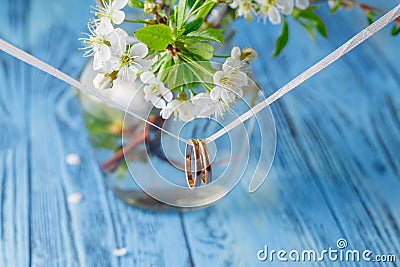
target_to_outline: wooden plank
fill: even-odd
[[[256,252],[266,244],[272,249],[314,249],[321,250],[330,247],[336,248],[336,241],[340,238],[345,238],[353,249],[370,249],[376,253],[396,254],[400,249],[399,178],[399,160],[397,156],[400,152],[398,115],[400,110],[398,90],[399,84],[398,54],[382,53],[382,58],[377,55],[381,50],[395,51],[399,41],[388,36],[386,31],[359,48],[273,105],[278,137],[278,147],[272,171],[265,185],[256,193],[249,197],[246,192],[247,184],[237,188],[225,199],[205,210],[185,215],[185,225],[195,226],[189,236],[195,266],[208,266],[216,262],[218,266],[264,266],[257,259]],[[270,59],[274,39],[279,30],[268,25],[237,23],[235,41],[242,46],[251,46],[259,52],[259,60],[254,63],[255,75],[265,91],[270,92],[277,89],[362,28],[364,17],[360,12],[340,13],[332,17],[325,8],[320,14],[328,21],[330,40],[318,40],[315,45],[305,36],[303,30],[291,24],[291,39],[288,47],[278,59]],[[334,262],[331,266],[359,266],[354,263]],[[273,262],[270,266],[281,266],[280,262]],[[389,263],[379,266],[395,266]]]
[[[113,196],[105,186],[104,178],[100,172],[94,158],[84,130],[79,108],[67,85],[1,53],[1,99],[0,109],[10,117],[2,117],[0,140],[5,140],[2,146],[0,165],[1,175],[1,219],[0,266],[187,266],[190,260],[187,250],[179,214],[154,214],[129,207]],[[64,4],[52,1],[13,1],[4,3],[1,11],[7,22],[1,29],[6,39],[32,52],[32,54],[74,76],[78,75],[85,62],[77,50],[80,45],[76,39],[84,28],[89,15],[89,4],[84,1],[74,1]],[[80,156],[81,163],[75,166],[65,164],[65,157],[71,153],[75,153]],[[82,202],[75,204],[66,201],[69,194],[80,192],[83,197]],[[113,249],[127,246],[128,254],[120,259],[113,255]],[[20,10],[27,10],[31,13],[15,17],[16,21],[9,17]],[[17,34],[21,29],[29,35]]]

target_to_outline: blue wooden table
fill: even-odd
[[[392,254],[397,256],[397,263],[360,263],[354,262],[290,263],[294,266],[399,266],[400,255],[400,37],[391,38],[387,28],[360,47],[271,106],[276,120],[278,139],[276,156],[268,180],[257,193],[248,196],[246,184],[240,184],[226,197],[208,208],[186,213],[153,213],[127,206],[108,190],[91,150],[81,117],[79,106],[68,85],[0,52],[0,266],[202,266],[281,266],[282,262],[260,262],[256,253],[266,245],[271,249],[299,250],[337,248],[337,239],[346,239],[349,249],[371,250],[376,254]],[[85,63],[77,48],[81,45],[77,40],[90,16],[89,2],[80,0],[62,1],[40,0],[2,0],[0,6],[0,37],[31,53],[74,77],[78,77]],[[234,43],[255,48],[260,56],[253,66],[258,81],[268,95],[366,26],[365,16],[359,11],[341,11],[331,16],[326,6],[318,11],[327,23],[329,39],[319,39],[314,44],[301,28],[292,23],[289,45],[277,59],[271,59],[271,53],[279,28],[268,25],[238,21],[235,25],[237,32]],[[81,158],[81,163],[72,167],[65,163],[65,156],[76,152]],[[67,201],[67,196],[78,191],[84,196],[81,202],[74,204]],[[113,254],[113,249],[127,247],[128,253],[121,258]],[[374,3],[388,9],[394,6],[397,0]]]

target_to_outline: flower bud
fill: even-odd
[[[242,52],[241,53],[241,60],[244,60],[253,61],[257,58],[258,54],[257,53],[254,49],[250,48],[244,48]]]
[[[145,1],[144,6],[144,11],[145,15],[155,12],[157,8],[157,4],[152,1]]]
[[[187,98],[187,97],[186,93],[182,91],[183,92],[181,92],[178,94],[176,99],[179,100],[186,100]]]
[[[241,53],[240,48],[235,46],[235,47],[232,48],[231,53],[231,58],[235,59],[239,59],[241,57]]]
[[[93,80],[93,84],[95,87],[96,88],[102,90],[108,89],[112,87],[112,78],[108,76],[107,75],[102,73],[98,73]]]

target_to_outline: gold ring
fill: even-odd
[[[201,186],[202,181],[204,185],[212,182],[212,171],[210,159],[209,154],[207,147],[205,143],[202,139],[190,139],[190,144],[186,144],[185,153],[185,174],[187,183],[190,189]],[[194,154],[194,161],[195,171],[194,169],[195,176],[193,176],[192,167],[192,154]]]
[[[203,170],[202,175],[202,180],[204,184],[207,184],[212,182],[212,171],[210,159],[208,150],[206,145],[203,139],[199,139],[199,145],[201,153],[202,161],[202,166]]]
[[[187,183],[190,189],[194,187],[195,180],[194,182],[192,171],[192,156],[193,146],[190,144],[186,144],[185,153],[185,174]]]
[[[199,187],[201,184],[201,179],[203,171],[202,164],[202,155],[200,149],[199,143],[197,140],[193,139],[191,139],[194,149],[194,154],[195,170],[194,187]]]

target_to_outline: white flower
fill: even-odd
[[[248,47],[246,49],[245,47],[241,53],[241,57],[244,57],[244,60],[247,60],[247,62],[256,60],[258,56],[257,52],[253,49]]]
[[[280,24],[281,22],[281,13],[286,15],[290,15],[292,13],[294,4],[294,0],[257,0],[258,4],[260,5],[259,12],[259,18],[263,20],[264,24],[266,23],[267,19],[273,24]]]
[[[163,108],[166,106],[166,102],[170,102],[171,101],[173,96],[171,91],[167,88],[164,85],[160,80],[158,80],[152,72],[147,71],[147,72],[142,73],[140,76],[141,81],[146,85],[143,90],[145,94],[145,100],[147,101],[151,101],[153,105],[157,108]]]
[[[98,73],[93,80],[93,84],[95,87],[95,88],[103,90],[108,89],[110,89],[112,86],[112,78],[103,73]]]
[[[105,62],[109,60],[111,56],[111,50],[109,46],[108,47],[109,42],[107,40],[107,36],[110,32],[114,30],[111,25],[112,29],[105,27],[101,27],[99,28],[98,24],[93,25],[88,23],[89,34],[85,33],[86,37],[78,39],[83,42],[84,46],[83,50],[86,50],[83,56],[94,56],[93,67],[94,70],[98,70],[101,69]]]
[[[243,63],[240,59],[240,55],[241,53],[239,48],[234,47],[231,52],[231,57],[227,58],[220,71],[215,72],[213,76],[213,81],[216,86],[212,90],[210,94],[211,99],[221,101],[227,105],[231,104],[243,95],[242,88],[248,84],[248,80],[247,75],[243,72],[241,70]]]
[[[129,39],[128,35],[123,29],[117,28],[115,30],[111,24],[104,20],[100,20],[96,23],[88,23],[88,29],[90,34],[85,34],[88,36],[80,39],[83,43],[85,47],[82,49],[86,50],[84,56],[94,56],[93,65],[93,69],[98,70],[102,69],[106,72],[110,72],[110,67],[108,67],[113,57],[112,53],[117,53],[121,54],[125,51],[127,42]]]
[[[210,94],[211,99],[218,101],[222,101],[224,105],[228,107],[239,99],[239,98],[243,96],[243,91],[240,89],[235,90],[221,86],[217,86],[212,89],[212,90]]]
[[[293,13],[294,4],[294,0],[276,0],[276,5],[282,14],[287,15],[291,15],[292,11]],[[302,0],[303,2],[309,0]]]
[[[248,20],[250,20],[252,16],[252,12],[254,12],[254,7],[255,7],[251,0],[233,0],[233,1],[230,5],[231,8],[236,9],[237,9],[237,16],[239,17],[243,17]]]
[[[125,13],[120,9],[122,9],[127,5],[128,1],[129,0],[110,0],[109,3],[105,1],[103,1],[103,6],[105,7],[98,8],[98,11],[97,16],[101,19],[105,18],[106,19],[110,22],[114,24],[120,24],[124,21],[125,17]]]
[[[109,20],[105,18],[100,18],[102,19],[94,20],[88,23],[89,26],[93,24],[96,29],[96,32],[101,35],[105,36],[106,35],[114,30],[114,28],[112,24]]]
[[[214,117],[219,117],[224,115],[226,106],[223,102],[216,100],[212,99],[209,93],[200,93],[198,94],[192,98],[192,102],[194,106],[196,117],[209,117],[212,115],[216,116]]]
[[[298,8],[303,10],[307,8],[309,5],[309,0],[296,0],[296,7],[298,7]],[[329,4],[329,1],[328,2]]]
[[[94,56],[93,65],[93,69],[95,70],[99,70],[110,60],[111,56],[111,49],[105,44],[94,44],[93,47]]]
[[[129,37],[127,32],[120,28],[117,28],[112,31],[108,33],[106,37],[109,42],[111,47],[115,54],[116,53],[121,54],[126,51],[126,46],[130,37]]]
[[[192,102],[188,100],[175,99],[170,102],[160,111],[160,115],[161,115],[163,119],[168,119],[173,113],[175,117],[177,117],[184,122],[189,121],[195,117],[195,108]]]
[[[146,45],[142,43],[137,43],[130,48],[128,52],[123,53],[117,57],[110,60],[110,64],[114,69],[119,63],[118,70],[118,75],[117,82],[125,82],[134,81],[138,75],[139,71],[145,72],[150,68],[152,64],[152,60],[148,60],[144,59],[148,53],[148,49]]]
[[[231,58],[227,58],[225,62],[222,66],[222,71],[218,71],[214,73],[213,78],[214,84],[227,87],[232,89],[236,87],[237,88],[243,87],[243,86],[247,85],[248,81],[247,75],[243,72],[241,70],[242,66],[242,60],[233,58],[229,57]]]

